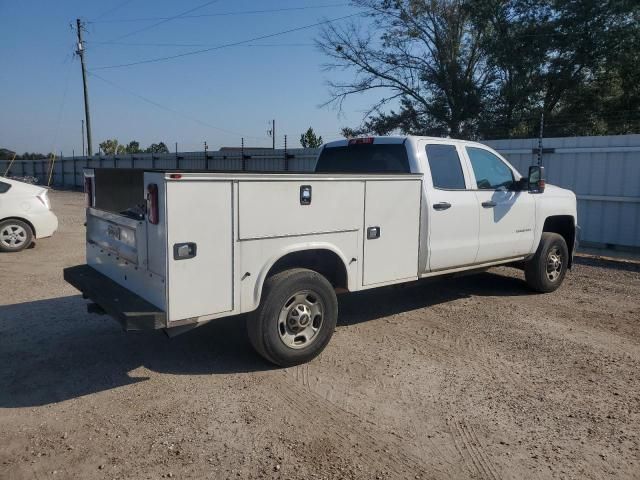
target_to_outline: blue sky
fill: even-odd
[[[135,138],[144,146],[163,140],[172,148],[177,141],[181,151],[202,150],[205,139],[211,148],[239,145],[241,135],[249,146],[271,146],[266,133],[270,119],[276,118],[277,145],[282,147],[284,134],[288,135],[289,145],[297,147],[300,133],[311,126],[327,140],[339,137],[340,127],[358,125],[367,106],[376,99],[372,96],[352,99],[345,104],[342,114],[320,105],[329,98],[326,80],[340,74],[323,71],[322,66],[326,59],[313,44],[318,27],[250,43],[263,46],[236,46],[167,61],[120,68],[99,69],[107,66],[172,55],[248,39],[351,14],[358,11],[339,0],[219,0],[193,11],[190,15],[208,15],[195,18],[179,18],[134,34],[128,34],[160,22],[142,19],[171,17],[204,4],[207,0],[129,0],[82,1],[78,0],[0,0],[0,87],[2,102],[0,121],[0,146],[21,152],[25,151],[79,153],[81,149],[81,121],[84,117],[80,63],[72,54],[75,48],[75,33],[69,26],[78,17],[88,22],[85,35],[87,68],[111,83],[89,76],[89,90],[94,148],[104,139],[115,138],[124,143]],[[278,12],[212,16],[214,14],[275,9],[290,9]],[[139,95],[160,104],[164,109],[144,101]],[[185,44],[190,46],[171,46],[158,44]],[[127,45],[99,43],[116,41]]]

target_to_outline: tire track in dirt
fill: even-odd
[[[344,409],[336,403],[326,399],[312,390],[308,382],[308,364],[301,368],[304,373],[289,372],[279,377],[280,387],[274,389],[285,403],[307,422],[309,429],[322,433],[333,442],[337,443],[338,451],[351,452],[357,447],[357,453],[370,469],[380,472],[388,472],[391,478],[433,478],[434,473],[443,478],[458,478],[462,472],[458,469],[446,469],[433,464],[427,466],[418,458],[407,452],[400,436],[395,434],[399,441],[389,438],[394,432],[382,432],[378,435],[371,432],[367,425],[375,426],[374,423]],[[429,458],[436,458],[440,455],[434,450],[424,453]],[[308,415],[311,410],[316,415]],[[355,455],[350,452],[350,458]],[[443,458],[440,463],[446,463]]]
[[[473,428],[454,416],[447,419],[447,423],[457,452],[462,458],[472,477],[490,480],[502,480],[496,469],[478,438]]]

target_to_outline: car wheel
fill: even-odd
[[[543,232],[537,251],[533,258],[526,263],[525,270],[525,277],[528,284],[533,290],[543,293],[548,293],[556,290],[561,284],[565,276],[568,264],[569,255],[567,245],[565,239],[559,234],[547,232]]]
[[[321,353],[331,339],[337,322],[338,306],[335,291],[327,279],[315,271],[304,269],[293,269],[276,274],[265,281],[261,303],[258,309],[247,317],[247,328],[250,342],[259,354],[274,364],[285,367],[301,364],[309,361]]]
[[[30,246],[33,241],[33,233],[31,227],[23,221],[15,219],[11,219],[0,222],[0,251],[7,252],[18,252]]]

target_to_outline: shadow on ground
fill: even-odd
[[[162,373],[186,375],[197,374],[229,374],[265,370],[274,368],[255,353],[247,341],[244,317],[234,317],[221,319],[169,340],[162,331],[124,333],[116,322],[107,317],[86,314],[86,301],[78,295],[0,307],[0,407],[11,408],[49,404],[146,380],[148,378],[131,376],[130,372],[139,367]],[[390,287],[340,296],[340,326],[356,324],[469,296],[516,296],[530,293],[522,280],[489,273],[473,276],[415,283],[403,287]]]
[[[582,265],[605,268],[609,268],[619,270],[633,272],[640,272],[640,263],[636,261],[624,261],[604,259],[596,257],[576,256],[574,259],[575,264]]]

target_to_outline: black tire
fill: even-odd
[[[331,339],[337,322],[338,310],[337,298],[332,286],[324,276],[312,270],[297,268],[279,273],[265,280],[260,306],[247,317],[247,329],[250,342],[257,352],[267,360],[279,366],[288,367],[308,362],[321,353]]]
[[[555,291],[562,283],[566,273],[568,264],[569,256],[568,248],[565,239],[557,233],[543,232],[538,248],[533,258],[528,261],[525,266],[525,279],[529,286],[534,290],[541,293],[547,293]]]
[[[17,219],[10,219],[0,222],[0,252],[18,252],[30,246],[33,241],[33,232],[30,226],[26,223]]]

